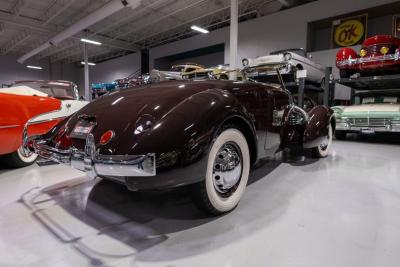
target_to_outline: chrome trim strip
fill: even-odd
[[[4,126],[0,126],[0,129],[4,129],[13,128],[19,127],[21,125],[6,125]]]
[[[347,65],[351,66],[355,64],[365,63],[368,62],[383,61],[387,61],[392,60],[397,61],[400,59],[400,55],[396,54],[387,54],[389,55],[379,56],[370,57],[358,58],[353,58],[355,59],[350,58],[346,60],[340,61],[337,62],[337,65],[340,66],[347,66]]]
[[[42,123],[49,122],[56,120],[62,120],[66,118],[68,116],[64,116],[62,117],[58,117],[44,120],[38,121],[30,121],[32,120],[31,118],[28,122],[28,125],[33,125]],[[40,114],[40,116],[47,114],[48,113],[43,113],[45,114]],[[51,113],[50,111],[49,113]]]

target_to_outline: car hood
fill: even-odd
[[[272,55],[264,56],[253,59],[248,59],[249,61],[249,65],[252,66],[264,64],[271,64],[282,63],[286,62],[283,54],[278,54],[276,55]]]
[[[363,105],[358,105],[342,107],[338,113],[339,114],[344,117],[347,116],[369,116],[373,115],[390,116],[397,115],[395,116],[400,116],[400,104],[361,104]]]

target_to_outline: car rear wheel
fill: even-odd
[[[242,196],[247,184],[250,168],[250,154],[248,145],[245,137],[237,128],[227,128],[221,132],[214,142],[209,153],[205,180],[192,186],[192,196],[194,201],[199,208],[213,215],[219,215],[233,210],[237,205]]]
[[[10,154],[6,155],[2,158],[3,163],[8,166],[14,168],[19,168],[28,166],[34,163],[37,158],[37,154],[31,153],[33,152],[25,151],[21,146],[18,150]]]
[[[346,139],[346,135],[347,135],[346,131],[336,130],[335,133],[335,138],[338,140],[344,140]]]
[[[333,136],[333,129],[331,124],[329,124],[328,130],[328,134],[324,140],[319,144],[319,146],[312,149],[313,150],[312,153],[314,157],[319,158],[327,157],[328,156],[331,149]]]

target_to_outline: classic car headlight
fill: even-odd
[[[292,107],[288,120],[289,118],[289,124],[292,125],[301,125],[305,123],[309,120],[309,118],[308,114],[304,110],[299,107],[295,106],[293,106],[293,109]]]
[[[360,55],[361,57],[365,57],[367,55],[367,51],[365,49],[361,49],[360,51]]]
[[[248,66],[249,64],[249,60],[246,58],[242,60],[243,67],[244,66]]]
[[[384,46],[382,48],[381,46],[380,53],[384,55],[385,55],[389,52],[389,48]]]
[[[290,61],[292,59],[292,55],[289,53],[285,53],[284,56],[284,58],[286,61]]]

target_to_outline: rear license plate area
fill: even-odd
[[[81,120],[79,121],[78,121],[73,130],[70,136],[73,138],[84,139],[86,139],[87,135],[90,134],[95,125],[93,122],[83,121],[85,120]]]

